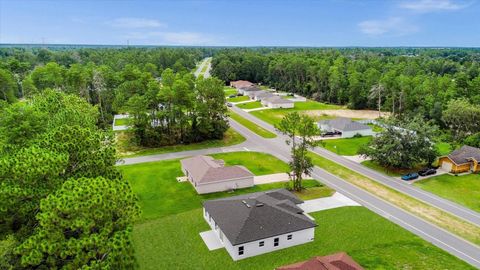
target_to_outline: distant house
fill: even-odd
[[[235,81],[231,81],[230,83],[230,86],[238,89],[247,87],[254,86],[255,84],[251,82],[243,80],[239,80]]]
[[[276,268],[276,270],[363,270],[363,268],[348,255],[344,252],[341,252],[330,255],[321,257],[315,257],[309,260],[297,263]]]
[[[255,97],[259,94],[264,92],[263,90],[260,90],[256,91],[251,91],[245,92],[245,94],[244,95],[249,97],[251,99],[255,100]]]
[[[375,134],[370,126],[354,121],[348,118],[335,118],[337,119],[319,121],[318,124],[319,129],[324,132],[336,132],[340,133],[342,138],[349,138],[353,137],[357,134],[364,136],[371,136]]]
[[[273,97],[269,97],[262,99],[261,103],[265,106],[271,108],[294,108],[294,102],[290,100],[281,98],[282,97],[276,96],[271,96]]]
[[[268,91],[262,91],[258,93],[254,96],[254,98],[255,100],[260,101],[264,99],[274,97],[275,95]]]
[[[247,93],[255,91],[261,91],[261,90],[258,86],[254,85],[253,86],[249,86],[237,88],[238,89],[238,93],[245,95],[247,95]]]
[[[238,260],[314,241],[314,230],[317,225],[311,217],[306,215],[298,205],[304,202],[285,189],[279,189],[263,192],[253,193],[220,199],[212,200],[204,202],[204,217],[232,258]]]
[[[235,189],[250,187],[254,185],[253,175],[249,170],[242,166],[224,166],[223,160],[216,160],[209,156],[196,156],[194,157],[188,158],[181,160],[181,167],[183,172],[187,177],[188,181],[193,185],[196,191],[200,194],[210,193]]]
[[[451,152],[449,155],[441,157],[439,160],[439,164],[443,169],[452,173],[461,173],[470,171],[473,172],[480,172],[480,164],[479,166],[480,158],[480,149],[465,145],[460,148]]]

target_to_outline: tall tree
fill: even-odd
[[[275,128],[288,137],[286,143],[291,146],[291,160],[289,164],[291,171],[288,173],[293,184],[293,189],[300,192],[302,189],[302,185],[303,175],[310,175],[314,166],[310,156],[308,156],[308,150],[316,146],[317,144],[313,137],[320,133],[314,121],[311,117],[304,115],[300,116],[297,112],[293,112],[286,115]]]

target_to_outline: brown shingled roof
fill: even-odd
[[[192,177],[193,181],[199,184],[205,183],[218,182],[246,177],[253,176],[253,175],[249,170],[242,166],[229,166],[225,167],[223,160],[216,160],[209,156],[193,156],[195,157],[187,158],[180,161],[182,165],[188,172]]]
[[[480,149],[478,148],[473,147],[465,145],[460,148],[455,150],[448,155],[448,159],[449,157],[456,165],[468,163],[471,159],[475,159],[475,160],[480,162]]]
[[[344,252],[340,252],[334,254],[321,257],[315,257],[309,260],[297,263],[276,268],[276,270],[363,270],[363,268],[349,256]]]
[[[243,80],[239,80],[237,81],[233,81],[231,82],[231,86],[232,86],[238,89],[239,88],[247,87],[249,86],[253,86],[254,84],[254,83],[247,81]]]

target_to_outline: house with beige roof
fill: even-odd
[[[216,160],[209,156],[195,156],[181,160],[181,167],[188,180],[199,194],[203,194],[250,187],[254,186],[254,176],[247,168],[238,165],[234,166],[225,166],[224,161],[222,160]]]

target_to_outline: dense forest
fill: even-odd
[[[217,52],[212,62],[213,70],[212,74],[227,82],[240,79],[266,84],[279,90],[293,92],[324,102],[345,105],[353,109],[378,109],[379,104],[382,110],[400,114],[407,112],[419,113],[430,119],[434,119],[441,125],[442,112],[450,100],[464,98],[474,104],[480,104],[480,49],[378,48],[347,48],[343,49],[227,49]]]

